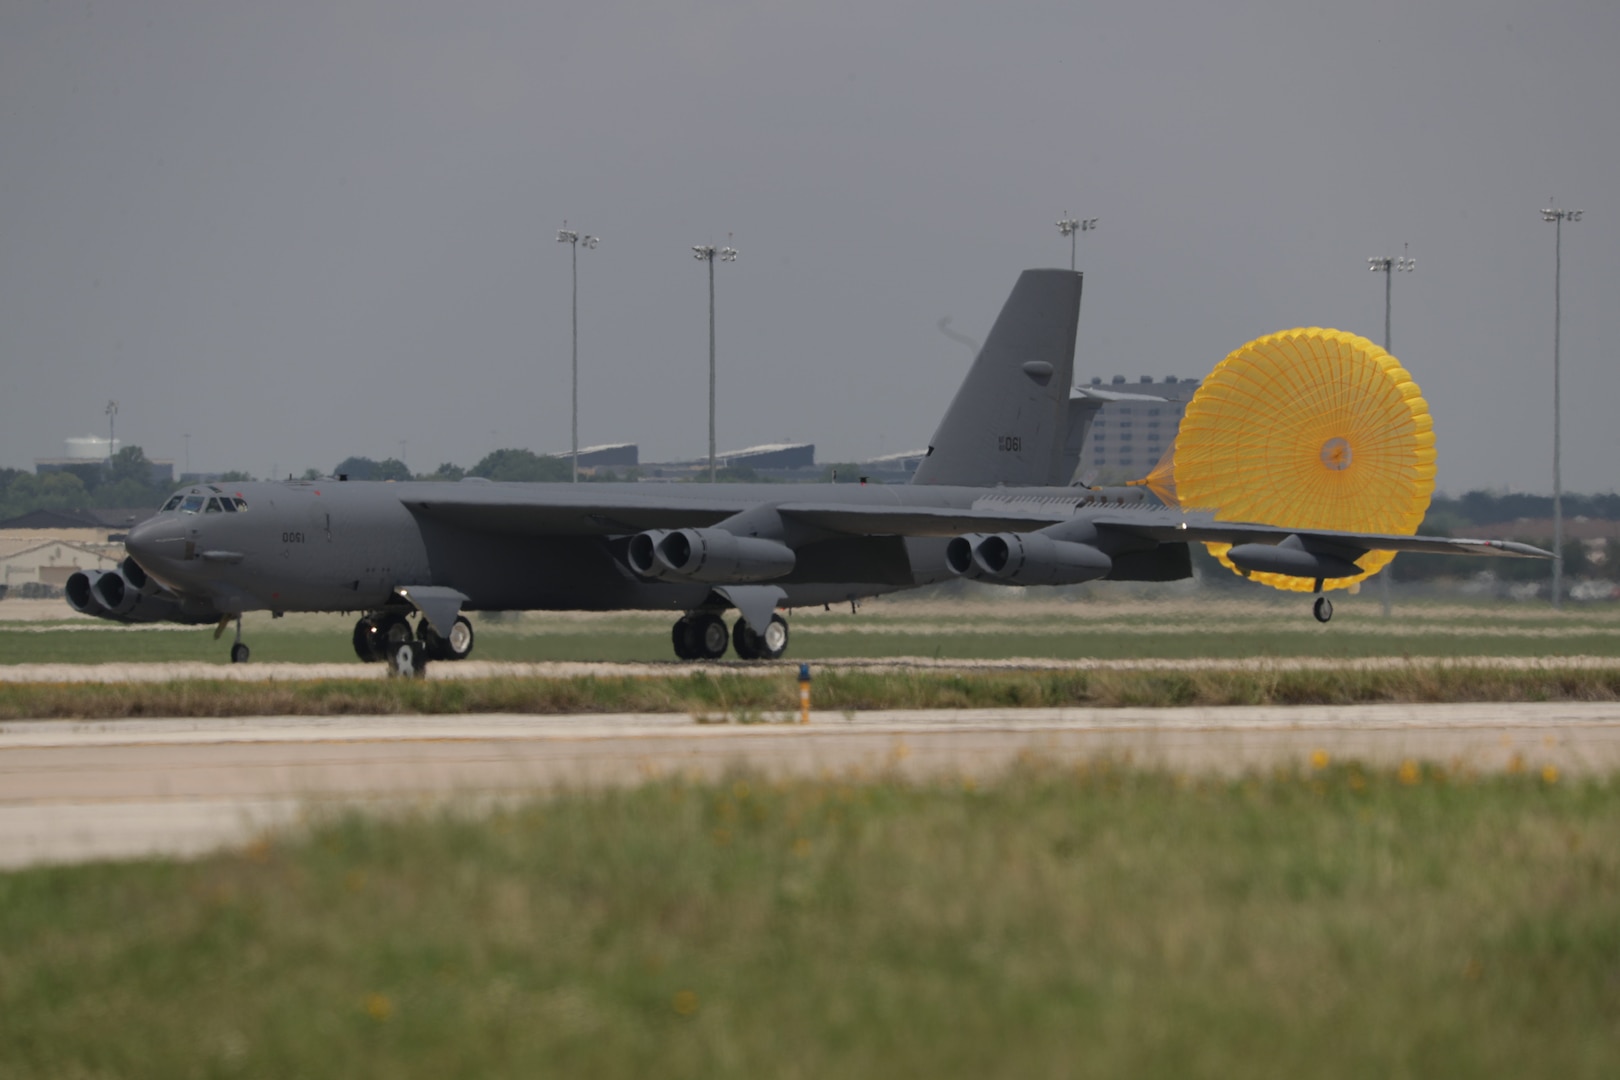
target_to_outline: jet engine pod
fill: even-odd
[[[948,569],[955,574],[976,577],[980,576],[974,557],[975,548],[986,538],[985,534],[974,533],[955,537],[947,544],[945,558]]]
[[[70,575],[65,584],[65,593],[69,604],[77,613],[105,617],[107,612],[105,607],[96,596],[94,587],[98,579],[105,575],[103,571],[94,570],[90,571],[77,571]]]
[[[634,535],[630,540],[627,553],[627,560],[631,568],[637,573],[646,577],[661,577],[656,555],[657,544],[668,535],[667,530],[651,530]]]
[[[91,590],[97,600],[105,610],[104,614],[117,617],[126,614],[139,601],[140,590],[116,571],[101,574],[93,584]]]
[[[135,598],[134,603],[126,613],[107,616],[128,623],[150,623],[171,621],[195,625],[214,621],[215,616],[203,616],[187,610],[178,597],[171,594],[145,594],[129,590],[129,594]]]
[[[1077,584],[1107,576],[1114,567],[1109,555],[1091,545],[1056,539],[1041,532],[993,534],[982,538],[972,549],[972,558],[979,577],[1001,584],[1024,585],[1054,585]]]
[[[119,572],[128,584],[145,594],[152,594],[162,591],[160,586],[152,581],[144,569],[131,557],[126,557],[119,565]]]
[[[1330,580],[1351,577],[1361,574],[1362,570],[1353,560],[1330,553],[1309,550],[1298,542],[1298,537],[1290,537],[1279,545],[1247,544],[1233,546],[1226,553],[1228,560],[1242,571],[1285,575],[1294,578]]]
[[[703,528],[645,532],[632,538],[628,555],[631,566],[639,573],[660,578],[720,584],[741,583],[774,579],[791,572],[796,563],[796,555],[791,548],[777,540],[739,536],[721,529]]]
[[[175,617],[180,611],[178,599],[149,579],[132,560],[126,559],[119,570],[100,574],[91,587],[91,593],[103,609],[96,614],[126,622],[149,622],[162,621]],[[130,566],[135,567],[136,573],[133,577],[128,573]]]

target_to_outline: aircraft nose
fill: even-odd
[[[154,562],[165,560],[176,561],[183,559],[183,550],[186,537],[184,523],[171,517],[156,517],[136,524],[127,535],[125,545],[127,551],[142,567],[149,567]]]

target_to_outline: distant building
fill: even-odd
[[[113,570],[124,555],[121,545],[77,541],[46,532],[27,530],[0,533],[0,595],[22,598],[56,595],[71,574],[79,570]]]
[[[47,531],[53,534],[77,532],[101,535],[105,540],[118,533],[117,542],[122,542],[122,534],[135,524],[153,515],[156,508],[84,508],[63,510],[49,509],[38,509],[13,518],[0,521],[0,534],[8,534],[20,531]]]
[[[1152,376],[1142,376],[1132,383],[1122,375],[1116,375],[1106,382],[1100,377],[1090,378],[1089,385],[1100,389],[1161,398],[1162,402],[1154,401],[1109,402],[1102,407],[1092,424],[1081,450],[1079,470],[1083,474],[1092,470],[1107,474],[1130,473],[1133,480],[1147,474],[1173,446],[1187,405],[1200,385],[1200,380],[1169,376],[1157,382]]]
[[[637,467],[639,463],[639,446],[635,443],[619,443],[580,448],[578,452],[578,466],[583,469],[592,469],[602,467]],[[573,451],[563,451],[546,456],[568,459],[572,456]]]
[[[815,444],[765,444],[716,455],[721,464],[727,467],[745,467],[757,470],[813,469],[815,465]]]
[[[928,455],[927,447],[918,449],[880,456],[860,463],[861,474],[878,483],[908,483],[922,461]]]
[[[814,444],[782,444],[761,445],[716,454],[716,468],[746,468],[767,479],[793,481],[818,479]],[[675,480],[707,477],[708,458],[662,463],[649,463],[644,471],[644,480]]]

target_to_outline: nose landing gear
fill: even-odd
[[[234,616],[228,615],[221,618],[214,631],[214,639],[217,640],[223,633],[226,627],[234,622],[235,632],[235,638],[230,650],[230,659],[233,664],[240,664],[249,662],[251,654],[249,647],[242,641],[242,616],[238,614]]]

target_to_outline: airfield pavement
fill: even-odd
[[[770,776],[991,777],[1028,757],[1060,763],[1102,759],[1229,775],[1255,770],[1310,768],[1313,756],[1393,767],[1407,759],[1441,762],[1455,770],[1555,770],[1568,776],[1620,770],[1620,702],[1270,707],[876,711],[857,713],[815,712],[808,726],[784,717],[757,724],[705,723],[685,714],[276,717],[196,720],[16,721],[0,724],[0,867],[101,858],[198,854],[299,823],[332,807],[358,803],[379,809],[521,797],[550,790],[633,783],[663,776],[711,777],[742,767]]]

